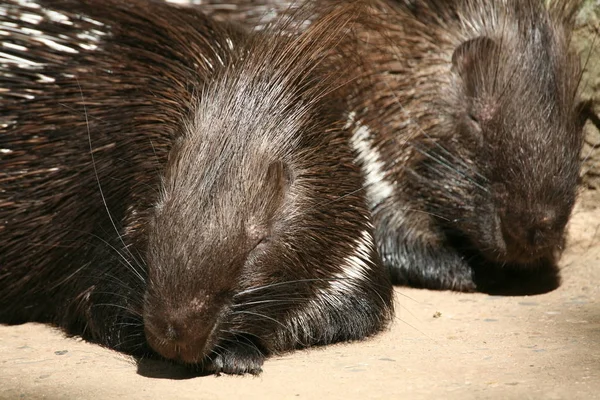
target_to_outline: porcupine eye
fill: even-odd
[[[279,161],[275,161],[270,163],[266,169],[263,183],[256,194],[255,214],[251,219],[246,226],[246,234],[248,249],[253,251],[262,247],[269,242],[272,234],[273,225],[283,206],[291,184],[291,177],[288,166],[283,162]]]
[[[259,226],[256,224],[251,224],[247,230],[247,238],[250,250],[252,251],[263,246],[267,243],[269,239],[268,230],[263,227]]]
[[[471,131],[472,131],[477,134],[481,134],[481,126],[480,119],[473,111],[469,111],[467,114],[467,123]]]
[[[468,112],[468,117],[471,123],[475,125],[479,126],[479,120],[471,111],[469,114]]]
[[[465,139],[471,142],[478,147],[483,144],[483,136],[482,132],[481,119],[477,112],[473,108],[469,107],[462,115],[460,119],[460,123],[462,127],[463,134]]]

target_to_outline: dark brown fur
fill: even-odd
[[[53,323],[74,334],[127,353],[143,355],[153,351],[167,358],[198,365],[211,372],[258,373],[266,356],[295,348],[363,338],[384,328],[392,313],[390,282],[375,251],[359,167],[355,166],[344,123],[342,103],[331,93],[341,82],[330,74],[343,61],[323,56],[345,33],[356,10],[332,13],[298,37],[287,37],[276,33],[249,35],[189,10],[184,12],[156,2],[104,0],[38,0],[43,8],[28,8],[15,0],[1,6],[6,12],[0,21],[3,38],[13,44],[0,62],[0,231],[4,240],[0,252],[0,321],[6,323],[37,321]]]
[[[579,155],[582,143],[583,105],[578,101],[579,59],[569,48],[574,14],[578,8],[578,1],[556,1],[546,8],[540,0],[499,1],[461,0],[448,3],[432,0],[415,0],[409,4],[397,2],[381,28],[388,28],[390,47],[383,46],[391,57],[375,60],[388,71],[366,103],[370,109],[356,118],[372,130],[372,147],[384,161],[385,179],[394,190],[390,196],[374,195],[373,211],[380,251],[396,282],[438,289],[521,292],[550,290],[558,284],[556,262],[564,244],[565,228],[575,201],[580,164]],[[375,116],[371,110],[386,110]]]
[[[565,228],[576,197],[582,139],[582,125],[589,105],[578,100],[580,73],[578,56],[569,49],[574,17],[580,2],[576,0],[552,1],[547,9],[542,0],[392,0],[371,2],[375,15],[363,28],[364,64],[370,79],[351,100],[352,118],[356,124],[354,142],[365,169],[380,252],[396,283],[436,289],[500,291],[507,293],[528,293],[551,290],[559,284],[556,263],[564,244]],[[231,18],[238,18],[257,3],[239,0]],[[261,24],[274,13],[257,18],[255,13],[247,11],[250,23]],[[275,5],[276,13],[285,13],[291,2],[264,2]],[[202,6],[209,12],[221,13],[223,8],[208,6]]]

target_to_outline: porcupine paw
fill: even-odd
[[[259,375],[262,371],[262,366],[265,359],[265,355],[261,353],[259,349],[251,347],[248,345],[237,345],[237,346],[225,348],[221,350],[216,354],[211,357],[209,361],[204,364],[204,368],[207,372],[211,372],[218,375],[222,373],[239,375],[246,374]]]
[[[472,269],[460,255],[450,249],[441,248],[434,251],[430,249],[422,249],[416,247],[411,249],[402,249],[394,253],[382,255],[384,262],[390,273],[392,281],[395,285],[400,285],[437,290],[449,290],[465,292],[473,292],[479,289],[474,281]]]

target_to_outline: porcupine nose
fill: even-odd
[[[530,210],[519,215],[513,215],[505,226],[504,233],[505,239],[508,245],[507,250],[513,254],[516,258],[529,259],[537,258],[555,243],[555,236],[553,228],[556,223],[557,214],[554,210],[548,207],[540,207],[535,210]]]
[[[206,341],[214,326],[216,319],[216,313],[211,311],[211,307],[208,306],[206,301],[202,302],[194,300],[189,303],[173,309],[169,312],[165,319],[165,323],[163,334],[164,339],[180,346],[185,346],[190,343],[197,342]]]
[[[167,322],[164,329],[163,336],[166,341],[182,346],[184,346],[192,341],[200,341],[202,338],[207,336],[209,321],[204,320],[203,323],[199,323],[200,318],[196,318],[192,315],[188,316],[170,318]]]
[[[190,363],[195,363],[201,361],[205,354],[207,344],[215,328],[217,319],[217,310],[209,306],[206,301],[202,302],[195,300],[176,307],[166,307],[148,318],[146,325],[146,335],[150,344],[154,350],[166,358],[179,360]]]

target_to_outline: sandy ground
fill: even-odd
[[[575,47],[581,56],[582,63],[585,67],[581,86],[583,98],[595,101],[593,107],[596,114],[600,116],[600,4],[600,0],[587,0],[580,14],[579,25],[575,32]],[[583,187],[596,190],[597,194],[594,200],[600,201],[600,130],[594,128],[590,122],[586,127],[586,136],[582,156],[585,162],[582,172],[583,177],[582,181]]]
[[[175,398],[188,399],[275,398],[279,399],[316,398],[374,399],[378,398],[513,399],[600,399],[600,246],[600,209],[578,206],[570,226],[570,245],[562,260],[563,284],[559,289],[543,295],[520,297],[506,297],[396,288],[397,308],[396,320],[390,330],[364,342],[338,345],[298,352],[268,360],[264,366],[264,372],[260,377],[192,376],[182,368],[157,361],[148,361],[138,364],[123,355],[77,339],[66,338],[58,331],[43,325],[0,326],[0,399],[100,399],[104,398],[149,399]]]

